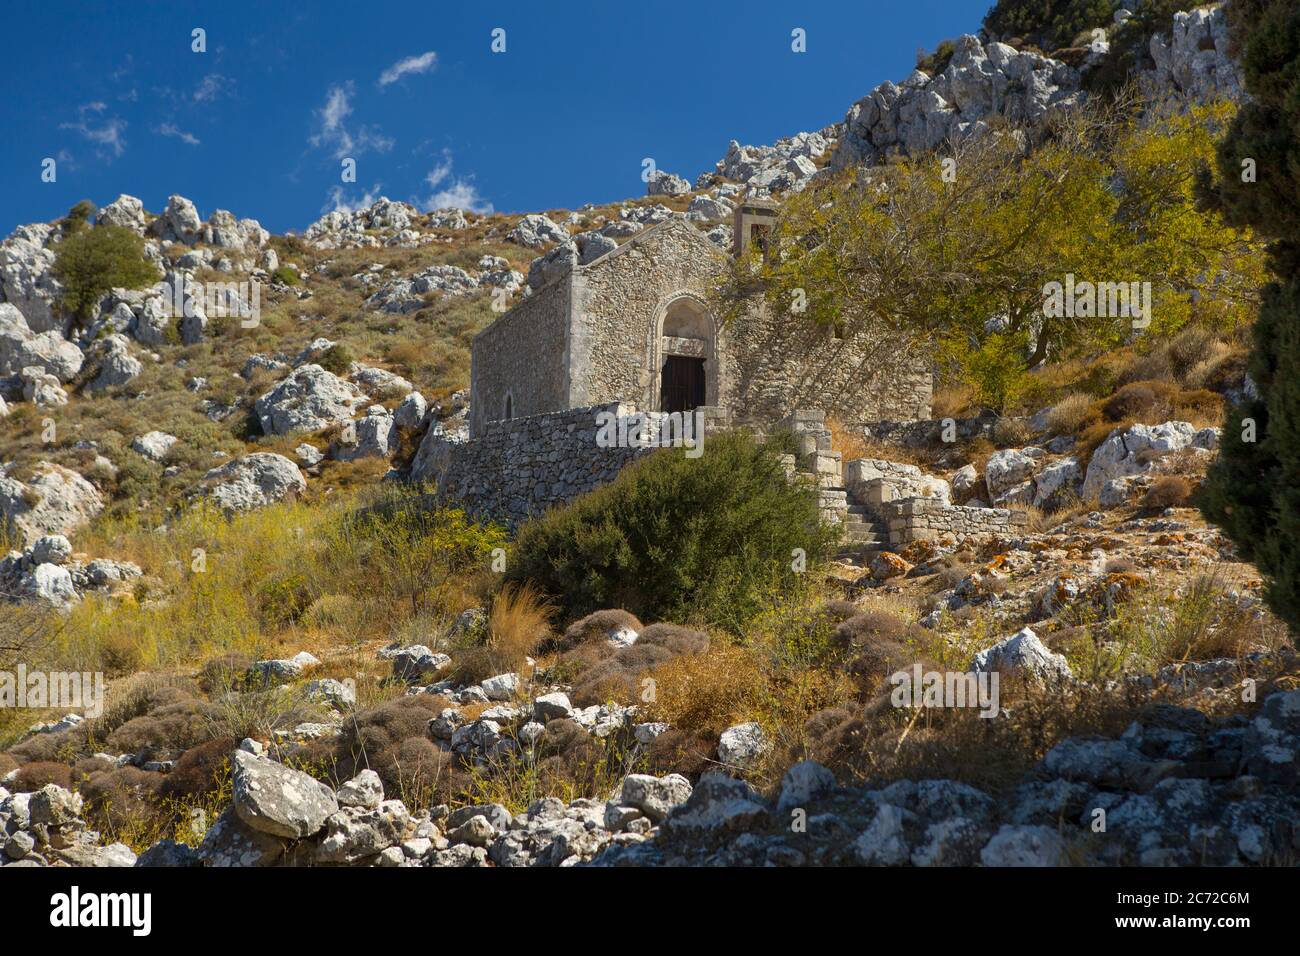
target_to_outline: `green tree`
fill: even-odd
[[[1230,33],[1250,95],[1218,149],[1218,178],[1206,182],[1206,202],[1239,225],[1249,225],[1270,242],[1269,263],[1275,279],[1264,290],[1248,369],[1257,394],[1228,412],[1220,456],[1211,471],[1200,501],[1204,514],[1232,539],[1243,557],[1255,563],[1266,580],[1268,604],[1296,632],[1300,627],[1300,7],[1291,0],[1235,0],[1228,10]]]
[[[88,204],[80,203],[63,222],[65,237],[58,246],[53,272],[63,286],[60,307],[79,326],[86,324],[99,300],[112,288],[139,289],[159,280],[159,272],[145,255],[143,239],[127,228],[113,225],[86,226],[86,219],[91,211],[84,208]]]
[[[706,438],[700,458],[687,458],[681,449],[665,449],[652,453],[619,473],[614,481],[520,527],[506,579],[518,583],[530,581],[556,598],[571,617],[600,609],[623,607],[647,621],[703,620],[738,634],[768,606],[772,597],[799,585],[798,552],[802,552],[809,571],[828,557],[837,533],[819,520],[816,489],[786,477],[776,445],[757,443],[747,432],[735,431]]]
[[[1061,117],[1042,144],[1027,150],[1022,137],[1007,128],[957,144],[949,155],[925,155],[866,170],[850,170],[786,200],[768,246],[777,254],[741,256],[718,292],[722,313],[737,316],[760,294],[771,309],[870,341],[884,342],[899,355],[898,341],[936,347],[944,366],[994,406],[1012,403],[1024,386],[1022,371],[1046,360],[1116,347],[1138,335],[1172,331],[1194,318],[1227,327],[1250,318],[1262,279],[1259,250],[1250,235],[1196,205],[1196,169],[1213,155],[1216,128],[1226,125],[1228,108],[1221,105],[1164,113],[1148,108],[1138,123],[1124,100]],[[1154,303],[1151,329],[1141,334],[1128,314],[1085,315],[1042,308],[1048,283],[1064,284],[1071,273],[1081,282],[1150,282]],[[1019,356],[1021,371],[1013,369],[1016,342],[1034,344]],[[863,363],[864,374],[891,359],[885,354]]]
[[[1041,46],[1049,51],[1070,46],[1077,37],[1086,30],[1110,26],[1114,7],[1112,0],[1000,0],[986,15],[984,23],[987,29],[1001,37],[1019,37]]]

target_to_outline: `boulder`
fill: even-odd
[[[1051,651],[1043,645],[1033,630],[1027,627],[974,656],[971,667],[974,672],[984,672],[1020,670],[1042,680],[1070,680],[1072,673],[1064,657]]]
[[[313,835],[320,830],[330,816],[338,811],[338,804],[332,791],[322,783],[306,774],[266,758],[235,750],[231,756],[233,775],[233,806],[240,819],[252,829],[274,836],[291,839],[299,839]]]
[[[675,773],[660,777],[644,774],[630,774],[624,778],[619,792],[618,805],[635,808],[655,823],[661,822],[675,808],[687,802],[692,793],[692,787],[685,777]]]
[[[655,169],[646,179],[647,186],[646,195],[652,196],[657,195],[675,196],[689,193],[692,189],[691,184],[683,178],[662,170]]]
[[[369,769],[364,769],[340,787],[336,795],[338,804],[344,808],[374,809],[383,802],[384,792],[382,782],[377,773]]]
[[[750,722],[734,726],[722,732],[718,746],[718,759],[726,765],[743,769],[751,767],[771,748],[771,744],[759,724]]]
[[[115,333],[107,337],[98,350],[99,371],[96,377],[89,385],[90,392],[101,392],[109,388],[122,386],[137,378],[143,371],[142,361],[130,354],[129,341],[124,334]]]
[[[70,535],[100,513],[105,505],[96,489],[80,475],[59,465],[42,461],[35,466],[35,477],[27,484],[7,476],[0,475],[0,514],[9,530],[27,544],[31,544],[44,535],[51,534]]]
[[[518,224],[506,234],[506,240],[530,248],[536,249],[552,243],[562,243],[569,240],[569,233],[562,227],[542,214],[530,214],[522,217]]]
[[[176,437],[161,431],[155,430],[139,436],[132,441],[131,448],[139,454],[148,459],[155,462],[162,462],[170,450],[178,441]]]
[[[265,435],[278,435],[315,431],[350,420],[366,398],[356,387],[316,364],[305,364],[296,369],[269,392],[257,399],[255,409]]]
[[[1006,449],[994,452],[987,463],[985,473],[986,485],[991,496],[996,499],[1014,487],[1028,480],[1037,468],[1037,459],[1019,449]]]
[[[1153,426],[1136,424],[1126,429],[1115,429],[1093,453],[1084,480],[1081,493],[1084,498],[1089,500],[1098,498],[1106,484],[1115,480],[1148,472],[1151,468],[1153,460],[1163,455],[1189,448],[1200,448],[1208,452],[1217,445],[1217,431],[1212,429],[1198,430],[1188,422],[1169,421]]]
[[[82,351],[59,332],[52,330],[37,332],[33,331],[23,313],[11,302],[0,302],[0,375],[16,375],[27,367],[35,367],[57,378],[59,383],[68,382],[79,373],[85,360]]]
[[[218,507],[227,512],[246,511],[293,497],[306,491],[306,481],[298,467],[286,457],[272,453],[253,453],[232,460],[207,472],[202,481],[202,493]]]

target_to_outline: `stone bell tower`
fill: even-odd
[[[778,205],[774,201],[757,199],[746,199],[736,207],[733,219],[733,255],[741,255],[752,243],[758,243],[766,251],[767,239],[776,221]]]

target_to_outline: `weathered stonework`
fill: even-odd
[[[974,537],[1011,534],[1023,530],[1027,523],[1027,516],[1021,512],[1003,509],[950,506],[938,499],[922,498],[908,498],[883,504],[878,507],[888,526],[890,546],[895,547],[914,541],[934,541],[948,534],[958,537]]]
[[[734,423],[770,426],[800,407],[817,407],[849,424],[884,418],[928,418],[931,398],[931,376],[925,356],[910,353],[885,337],[838,337],[793,315],[776,314],[759,302],[730,323],[721,323],[710,310],[710,291],[726,270],[726,257],[688,221],[675,217],[642,232],[592,263],[576,266],[508,312],[476,337],[472,353],[471,435],[479,436],[490,421],[616,402],[656,411],[661,407],[661,371],[668,356],[704,359],[704,405],[726,408]]]
[[[439,494],[457,501],[474,518],[501,521],[511,526],[606,484],[635,459],[660,447],[658,442],[669,426],[669,416],[659,413],[643,413],[628,404],[612,403],[520,418],[486,422],[480,435],[465,442],[448,441],[433,434],[425,439],[438,447],[421,448],[420,457],[427,465],[417,479],[436,483]],[[649,443],[604,447],[597,441],[604,415],[614,415],[631,439],[642,422]],[[725,424],[715,410],[701,410],[705,423],[705,436]],[[686,437],[693,440],[695,432],[688,432]]]

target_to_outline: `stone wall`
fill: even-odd
[[[953,507],[938,499],[920,498],[909,498],[880,505],[879,510],[888,527],[890,547],[899,547],[913,541],[933,541],[947,534],[963,537],[1015,534],[1022,532],[1027,523],[1027,516],[1021,512],[1004,509],[961,507]]]
[[[481,434],[463,443],[427,438],[438,447],[420,450],[427,467],[417,478],[435,482],[440,494],[458,501],[475,518],[498,520],[512,526],[551,507],[566,503],[612,480],[626,465],[657,448],[658,444],[603,448],[597,441],[602,413],[612,413],[634,435],[638,422],[645,421],[647,438],[656,443],[668,424],[668,416],[652,412],[641,413],[629,404],[613,403],[484,424]],[[706,410],[706,436],[725,424],[715,410]]]
[[[569,286],[568,282],[557,282],[527,297],[477,335],[472,344],[471,396],[469,426],[471,435],[479,435],[488,421],[504,418],[507,395],[511,397],[512,417],[519,418],[570,408],[568,392]]]
[[[832,329],[815,326],[802,316],[774,312],[761,302],[736,319],[727,331],[724,403],[730,406],[736,421],[760,423],[777,421],[799,408],[818,408],[843,423],[852,425],[882,418],[912,419],[930,417],[932,377],[926,357],[903,346],[888,334],[836,338]]]

